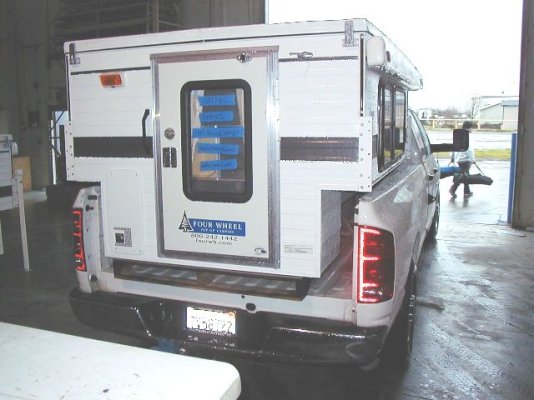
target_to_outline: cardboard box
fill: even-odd
[[[19,170],[23,170],[23,192],[31,191],[32,187],[31,168],[30,157],[24,157],[13,157],[13,171]]]

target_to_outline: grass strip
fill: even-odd
[[[478,149],[474,151],[476,160],[484,160],[505,161],[509,161],[511,156],[511,149]],[[436,154],[439,159],[446,159],[450,158],[450,153],[446,152],[441,152]]]

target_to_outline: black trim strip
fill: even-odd
[[[13,196],[11,195],[13,194],[13,190],[12,185],[7,185],[9,186],[4,186],[0,187],[0,198]]]
[[[152,149],[152,136],[145,139],[141,137],[80,137],[74,138],[74,157],[113,158],[152,158],[152,151],[147,155],[146,148]]]
[[[358,138],[338,137],[319,137],[315,138],[309,137],[282,137],[280,147],[280,159],[288,161],[324,161],[347,162],[357,162],[359,154],[359,142]]]
[[[282,58],[277,61],[281,62],[298,62],[319,61],[328,61],[349,60],[357,60],[360,58],[357,56],[334,56],[332,57],[321,57],[305,58],[301,59],[297,58]]]
[[[135,71],[146,70],[150,70],[150,66],[146,66],[148,67],[141,67],[121,68],[107,69],[83,71],[71,72],[71,76],[79,75],[94,74],[98,73],[117,72]]]

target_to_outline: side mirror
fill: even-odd
[[[458,152],[467,151],[469,147],[469,130],[461,128],[457,129],[453,129],[453,151]]]
[[[453,143],[451,144],[446,143],[436,144],[431,144],[431,150],[433,153],[440,152],[457,152],[466,151],[469,147],[469,130],[463,128],[453,129]]]

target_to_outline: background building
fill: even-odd
[[[519,104],[519,100],[504,100],[497,103],[481,108],[479,117],[481,126],[488,125],[501,127],[499,129],[512,130],[517,129],[517,125]]]

